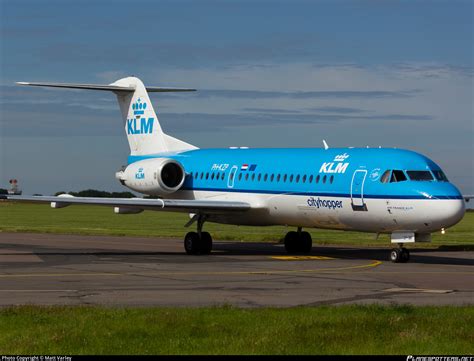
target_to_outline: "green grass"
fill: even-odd
[[[286,309],[265,308],[261,309],[239,309],[230,307],[190,308],[116,308],[112,309],[96,307],[43,307],[25,306],[0,309],[0,354],[474,354],[474,307],[358,306],[352,305],[333,307],[301,307]]]
[[[182,227],[189,219],[186,214],[157,212],[149,211],[134,215],[115,215],[109,207],[79,206],[73,206],[60,210],[51,209],[48,205],[7,202],[0,202],[0,231],[9,232],[33,232],[71,234],[164,237],[175,237],[182,238],[189,229]],[[211,233],[216,240],[228,240],[262,242],[279,242],[289,229],[282,226],[260,227],[235,226],[206,223],[205,229]],[[308,230],[312,235],[315,244],[387,245],[389,240],[387,235],[381,235],[377,241],[373,234],[324,230]],[[445,235],[433,234],[433,241],[430,246],[451,246],[470,249],[474,244],[474,213],[469,211],[460,223],[447,231]],[[429,244],[421,244],[423,248]]]

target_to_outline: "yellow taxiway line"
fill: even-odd
[[[230,271],[214,272],[210,271],[206,272],[171,272],[167,271],[161,272],[136,272],[114,273],[32,273],[4,274],[0,274],[0,278],[10,278],[33,277],[76,277],[74,276],[89,277],[104,276],[108,277],[127,276],[166,276],[205,275],[272,275],[289,274],[308,273],[331,272],[336,272],[350,270],[372,268],[379,266],[383,262],[374,260],[370,263],[361,265],[342,267],[323,268],[294,270],[269,270],[247,271]]]

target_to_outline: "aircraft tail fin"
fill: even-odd
[[[197,147],[180,140],[172,137],[164,133],[159,122],[148,95],[148,92],[170,92],[193,91],[196,89],[182,88],[145,87],[141,80],[135,77],[127,77],[118,80],[111,84],[107,85],[85,84],[53,83],[44,83],[16,82],[20,85],[95,90],[111,91],[116,94],[124,122],[124,126],[130,146],[131,155],[142,155],[198,149]]]

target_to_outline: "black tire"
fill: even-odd
[[[212,250],[213,244],[211,235],[207,232],[201,232],[200,248],[199,253],[204,254],[210,254]]]
[[[292,254],[297,252],[298,246],[298,236],[297,232],[293,231],[291,231],[286,234],[284,241],[285,249],[288,254]]]
[[[184,247],[187,254],[194,255],[198,253],[200,244],[201,243],[198,234],[195,232],[188,232],[185,237],[184,240]]]
[[[311,235],[307,232],[301,232],[300,235],[298,242],[299,246],[300,246],[299,251],[302,253],[308,254],[311,253],[312,247],[312,240]]]
[[[401,262],[401,257],[402,251],[400,249],[396,248],[395,248],[391,250],[390,255],[390,260],[395,263],[397,263]]]
[[[410,254],[408,250],[409,249],[403,248],[401,250],[401,262],[405,262],[404,263],[409,261],[410,257]]]

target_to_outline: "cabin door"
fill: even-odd
[[[364,199],[364,185],[367,174],[367,170],[358,169],[353,174],[351,185],[351,202],[353,210],[367,210],[366,205]]]
[[[228,188],[233,188],[234,186],[234,184],[235,176],[238,168],[235,164],[231,169],[229,173],[227,184]]]

